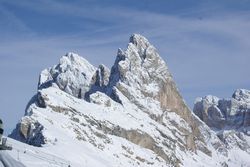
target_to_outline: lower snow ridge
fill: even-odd
[[[198,148],[196,152],[186,149],[185,143],[187,138],[179,129],[187,130],[187,132],[192,130],[186,122],[178,115],[173,112],[165,112],[161,120],[161,124],[152,119],[135,105],[131,104],[124,96],[120,95],[125,107],[118,103],[113,101],[105,94],[98,92],[90,96],[91,103],[76,98],[56,88],[51,87],[40,91],[40,99],[43,99],[46,108],[38,107],[36,103],[32,104],[27,111],[27,114],[17,126],[17,131],[19,135],[14,136],[15,132],[12,136],[21,141],[25,141],[24,136],[29,136],[27,141],[30,145],[34,141],[32,137],[40,136],[42,138],[34,138],[39,141],[43,140],[43,147],[35,147],[26,145],[22,145],[22,150],[28,149],[36,151],[28,151],[27,153],[34,153],[40,157],[41,155],[55,155],[64,159],[72,165],[76,167],[103,166],[111,167],[124,166],[191,166],[220,166],[223,164],[230,164],[229,153],[223,146],[217,137],[205,124],[201,130],[203,136],[206,136],[205,140],[208,144],[209,151],[206,147]],[[43,164],[53,163],[53,158],[46,156],[45,160]],[[38,124],[43,127],[41,131],[37,133],[36,129],[31,128]],[[27,167],[31,166],[28,157],[22,161]],[[62,162],[60,159],[55,162]],[[19,144],[13,147],[17,148]]]

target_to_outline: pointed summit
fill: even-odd
[[[145,76],[144,79],[148,75],[153,78],[158,79],[160,78],[166,80],[167,78],[171,78],[171,77],[165,62],[164,61],[159,55],[157,51],[153,45],[151,45],[147,39],[141,35],[137,34],[134,34],[130,37],[128,45],[125,51],[121,49],[118,50],[117,57],[113,67],[112,66],[111,76],[115,80],[119,79],[123,80],[127,80],[130,78],[128,78],[130,74],[137,75],[140,79],[140,77]],[[117,74],[121,75],[118,77]]]
[[[114,90],[107,93],[114,100],[123,104],[124,104],[127,99],[147,114],[155,121],[160,122],[166,117],[166,111],[174,113],[178,115],[188,123],[192,133],[185,129],[186,137],[186,145],[188,149],[195,150],[202,145],[196,144],[200,142],[205,145],[202,140],[198,142],[196,141],[195,136],[202,136],[200,132],[200,123],[192,114],[179,92],[166,64],[153,45],[144,37],[138,34],[134,34],[130,37],[128,46],[124,51],[119,48],[117,58],[112,68],[109,83],[109,90]],[[207,154],[212,153],[207,150],[203,150]],[[178,127],[182,130],[182,128]]]
[[[143,55],[146,49],[151,45],[147,39],[143,36],[139,34],[135,34],[131,35],[131,36],[129,40],[129,42],[133,44],[137,48],[139,53],[141,54],[139,55]]]
[[[150,45],[147,39],[143,36],[139,34],[133,33],[135,34],[133,34],[130,36],[129,41],[130,42],[136,45],[140,45],[143,46],[144,44],[144,46],[148,45],[149,46]]]

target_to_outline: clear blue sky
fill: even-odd
[[[118,47],[125,48],[129,37],[132,33],[139,33],[147,37],[158,50],[160,54],[167,63],[182,94],[191,108],[196,97],[211,94],[221,97],[230,97],[235,89],[242,88],[250,89],[250,0],[211,0],[207,1],[199,0],[142,0],[138,1],[132,0],[48,0],[0,0],[0,105],[0,117],[4,120],[6,129],[11,130],[24,113],[25,107],[31,97],[35,94],[40,71],[57,63],[61,56],[70,51],[77,52],[95,65],[102,63],[110,67],[113,64]]]

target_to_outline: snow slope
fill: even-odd
[[[63,165],[68,163],[75,167],[93,166],[121,167],[134,166],[225,166],[237,166],[249,164],[248,160],[244,158],[240,161],[233,156],[237,153],[247,156],[244,151],[236,149],[229,149],[208,126],[190,111],[180,94],[166,64],[160,56],[154,46],[143,36],[135,34],[130,37],[128,46],[125,50],[119,49],[115,62],[111,70],[103,65],[96,68],[75,53],[69,53],[62,57],[58,64],[41,72],[37,92],[28,104],[24,115],[13,131],[10,137],[27,144],[21,144],[13,140],[9,140],[19,147],[28,148],[33,155],[42,155],[52,162],[53,160],[48,157],[61,157],[55,162],[64,162],[59,159],[65,160]],[[28,156],[21,161],[28,167],[39,166],[46,166],[47,160],[30,161]],[[15,158],[15,152],[10,154]]]
[[[23,167],[25,163],[25,167],[68,167],[68,165],[75,166],[83,167],[88,166],[105,166],[112,165],[105,161],[101,160],[98,154],[92,154],[91,156],[90,150],[81,150],[87,147],[82,147],[80,143],[78,146],[74,145],[70,146],[70,148],[66,147],[61,148],[51,147],[36,147],[25,144],[9,138],[8,141],[13,146],[13,150],[11,151],[0,152],[1,156],[0,160],[7,162],[8,166],[2,166],[5,167]],[[222,164],[215,164],[214,161],[219,161],[218,159],[210,158],[208,159],[206,155],[200,153],[199,155],[195,154],[191,154],[192,157],[187,157],[184,153],[183,166],[222,166]],[[231,167],[245,166],[249,166],[250,161],[249,157],[247,153],[237,149],[236,149],[229,153],[229,157],[228,164]],[[125,166],[123,161],[118,161],[118,160],[114,162],[114,166]],[[74,153],[70,155],[69,150],[74,149]],[[200,162],[198,163],[189,159],[193,158]],[[78,158],[80,157],[75,155],[80,154],[84,158]],[[143,166],[143,164],[138,164],[135,166]],[[78,147],[83,148],[79,149]],[[0,166],[2,165],[0,162]],[[90,155],[90,157],[87,156]],[[131,164],[126,165],[132,165]]]

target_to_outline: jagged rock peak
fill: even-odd
[[[146,38],[137,34],[133,34],[130,38],[128,46],[124,51],[120,49],[118,51],[117,57],[113,67],[112,66],[109,84],[109,88],[114,88],[109,92],[109,96],[116,101],[123,104],[124,100],[124,96],[132,103],[134,104],[141,110],[150,116],[150,118],[160,123],[164,115],[165,111],[176,113],[188,123],[192,132],[187,134],[186,144],[188,149],[192,150],[196,150],[196,148],[200,147],[195,140],[195,136],[202,136],[200,132],[200,121],[194,117],[181,96],[164,60],[160,56],[154,46],[150,44]],[[156,107],[152,110],[152,106]],[[157,104],[157,107],[154,105]]]
[[[72,52],[69,52],[67,53],[63,56],[60,58],[59,64],[63,65],[62,64],[74,65],[74,64],[83,66],[87,65],[88,66],[92,66],[87,60],[77,54]]]
[[[137,46],[141,46],[142,48],[146,49],[146,46],[147,48],[150,44],[148,40],[143,36],[139,34],[135,34],[137,33],[133,34],[130,36],[129,42],[130,42]]]
[[[155,47],[151,44],[150,43],[145,37],[139,34],[132,34],[129,39],[129,43],[127,48],[125,52],[121,51],[120,52],[118,55],[124,53],[125,53],[125,56],[127,51],[127,53],[127,57],[132,59],[135,60],[139,60],[143,61],[140,63],[143,64],[145,59],[151,59],[152,62],[155,59],[161,59],[161,58],[158,53]],[[138,59],[137,55],[138,57],[139,55],[140,59]],[[130,54],[128,54],[129,53],[130,51]],[[132,53],[134,54],[131,54]],[[128,56],[129,55],[131,56]]]
[[[60,72],[64,72],[68,70],[74,71],[72,70],[77,69],[78,69],[82,71],[86,72],[86,75],[91,75],[91,72],[95,71],[95,67],[88,62],[87,60],[75,53],[71,52],[68,53],[60,58],[59,63],[57,66],[57,68]]]
[[[117,80],[121,79],[122,81],[130,79],[130,74],[132,75],[136,75],[140,78],[144,78],[145,79],[149,77],[153,79],[158,80],[159,78],[165,80],[171,78],[171,76],[169,72],[166,64],[162,58],[159,55],[155,47],[149,43],[147,39],[141,35],[137,34],[134,34],[130,37],[128,45],[125,51],[121,50],[123,49],[118,49],[117,57],[113,67],[112,66],[111,74],[111,78],[113,78],[117,83]]]
[[[90,87],[90,83],[94,73],[97,69],[93,66],[86,60],[78,55],[74,53],[70,52],[60,58],[59,64],[51,68],[46,69],[42,71],[39,78],[38,89],[41,89],[46,88],[52,86],[57,87],[66,92],[76,97],[80,98],[84,97],[84,94],[88,91]]]
[[[138,50],[140,54],[140,55],[144,55],[145,50],[151,45],[147,39],[143,36],[139,34],[135,34],[131,35],[131,36],[129,40],[129,42],[133,44]]]

